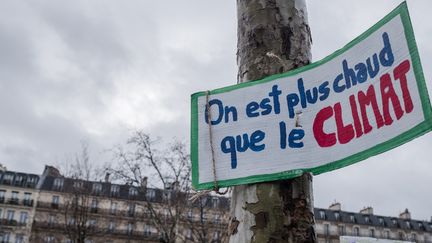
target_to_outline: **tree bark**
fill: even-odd
[[[307,20],[307,14],[305,0],[237,0],[238,32],[238,43],[237,62],[239,67],[238,78],[239,83],[260,79],[270,75],[285,72],[310,63],[311,57],[310,51],[311,41],[310,29]],[[232,194],[231,209],[231,217],[229,229],[231,243],[242,242],[270,242],[274,243],[281,242],[316,242],[314,227],[312,183],[312,175],[305,174],[295,179],[272,182],[238,186],[234,187]]]

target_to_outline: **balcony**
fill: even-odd
[[[17,221],[13,219],[12,220],[10,219],[0,219],[0,225],[5,226],[24,226],[27,224],[23,223],[20,223]]]
[[[20,200],[17,198],[9,198],[7,199],[3,197],[0,197],[0,204],[7,204],[21,206],[27,206],[29,207],[33,206],[33,200],[27,199]]]

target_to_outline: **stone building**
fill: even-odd
[[[129,185],[110,183],[108,176],[105,181],[94,181],[76,180],[64,177],[54,168],[47,166],[42,175],[29,174],[0,170],[0,243],[15,242],[71,243],[70,237],[75,231],[84,232],[88,243],[153,242],[160,242],[160,234],[150,219],[148,209],[143,202],[150,202],[158,213],[162,223],[170,221],[164,206],[177,199],[171,196],[172,186],[164,189],[147,188],[143,191]],[[403,211],[398,217],[374,215],[372,207],[363,208],[359,213],[343,211],[340,203],[334,203],[328,209],[315,208],[316,231],[319,243],[374,242],[378,239],[393,240],[387,242],[409,242],[432,243],[432,221],[413,220],[408,210]],[[206,196],[202,198],[203,205],[198,203],[182,205],[181,223],[175,227],[179,236],[177,242],[199,242],[193,230],[204,229],[210,242],[226,242],[229,205],[229,199],[225,197]]]
[[[0,173],[0,242],[14,242],[19,243],[28,242],[28,237],[31,231],[33,219],[35,214],[35,207],[39,192],[38,185],[40,178],[38,175],[1,170]]]
[[[340,236],[348,236],[354,239],[349,242],[366,242],[367,238],[372,239],[386,239],[390,242],[409,242],[432,243],[432,222],[412,219],[408,210],[403,211],[398,217],[394,217],[375,215],[372,207],[367,207],[363,209],[358,213],[342,211],[340,203],[334,203],[327,209],[315,208],[316,231],[319,243],[340,243]],[[363,237],[365,240],[361,241]]]
[[[108,178],[104,181],[93,181],[79,180],[63,177],[55,168],[47,166],[42,176],[6,171],[0,173],[0,242],[16,242],[55,243],[59,242],[72,243],[71,237],[75,234],[85,235],[85,242],[91,243],[150,242],[160,242],[160,233],[152,224],[146,202],[150,202],[160,221],[168,224],[173,218],[167,214],[166,205],[176,200],[171,192],[173,188],[168,187],[164,189],[145,188],[144,192],[133,186],[111,183]],[[185,205],[180,205],[182,212],[179,223],[176,227],[177,242],[197,242],[195,231],[203,230],[208,242],[222,242],[226,236],[227,218],[229,203],[228,199],[224,197],[204,196],[199,201]]]

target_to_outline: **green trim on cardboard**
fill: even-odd
[[[292,76],[324,64],[342,54],[349,49],[369,36],[378,29],[398,15],[400,15],[409,49],[422,105],[425,120],[413,128],[394,138],[366,150],[337,161],[331,162],[321,166],[309,168],[291,170],[272,174],[256,175],[240,178],[218,181],[218,186],[223,187],[244,184],[293,178],[298,176],[305,172],[310,172],[316,175],[350,165],[373,156],[387,151],[403,144],[432,130],[432,111],[424,77],[411,23],[406,2],[402,2],[401,4],[370,28],[359,36],[340,49],[323,59],[306,66],[299,68],[289,72],[270,76],[260,80],[224,87],[210,91],[210,94],[216,94],[223,93],[251,86],[268,82],[279,78]],[[210,189],[214,186],[213,182],[199,183],[198,156],[198,115],[197,108],[198,98],[206,94],[206,92],[198,92],[191,95],[192,103],[191,124],[191,151],[193,182],[194,189]]]

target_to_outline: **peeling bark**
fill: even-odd
[[[237,0],[238,30],[238,40],[237,63],[239,67],[238,74],[238,82],[246,82],[260,79],[270,75],[288,71],[310,63],[311,57],[310,48],[312,40],[308,23],[305,0]],[[312,186],[312,175],[305,174],[300,177],[289,180],[238,186],[234,187],[232,194],[231,209],[231,221],[229,229],[231,243],[240,242],[269,242],[273,243],[284,242],[316,242],[314,227]]]

